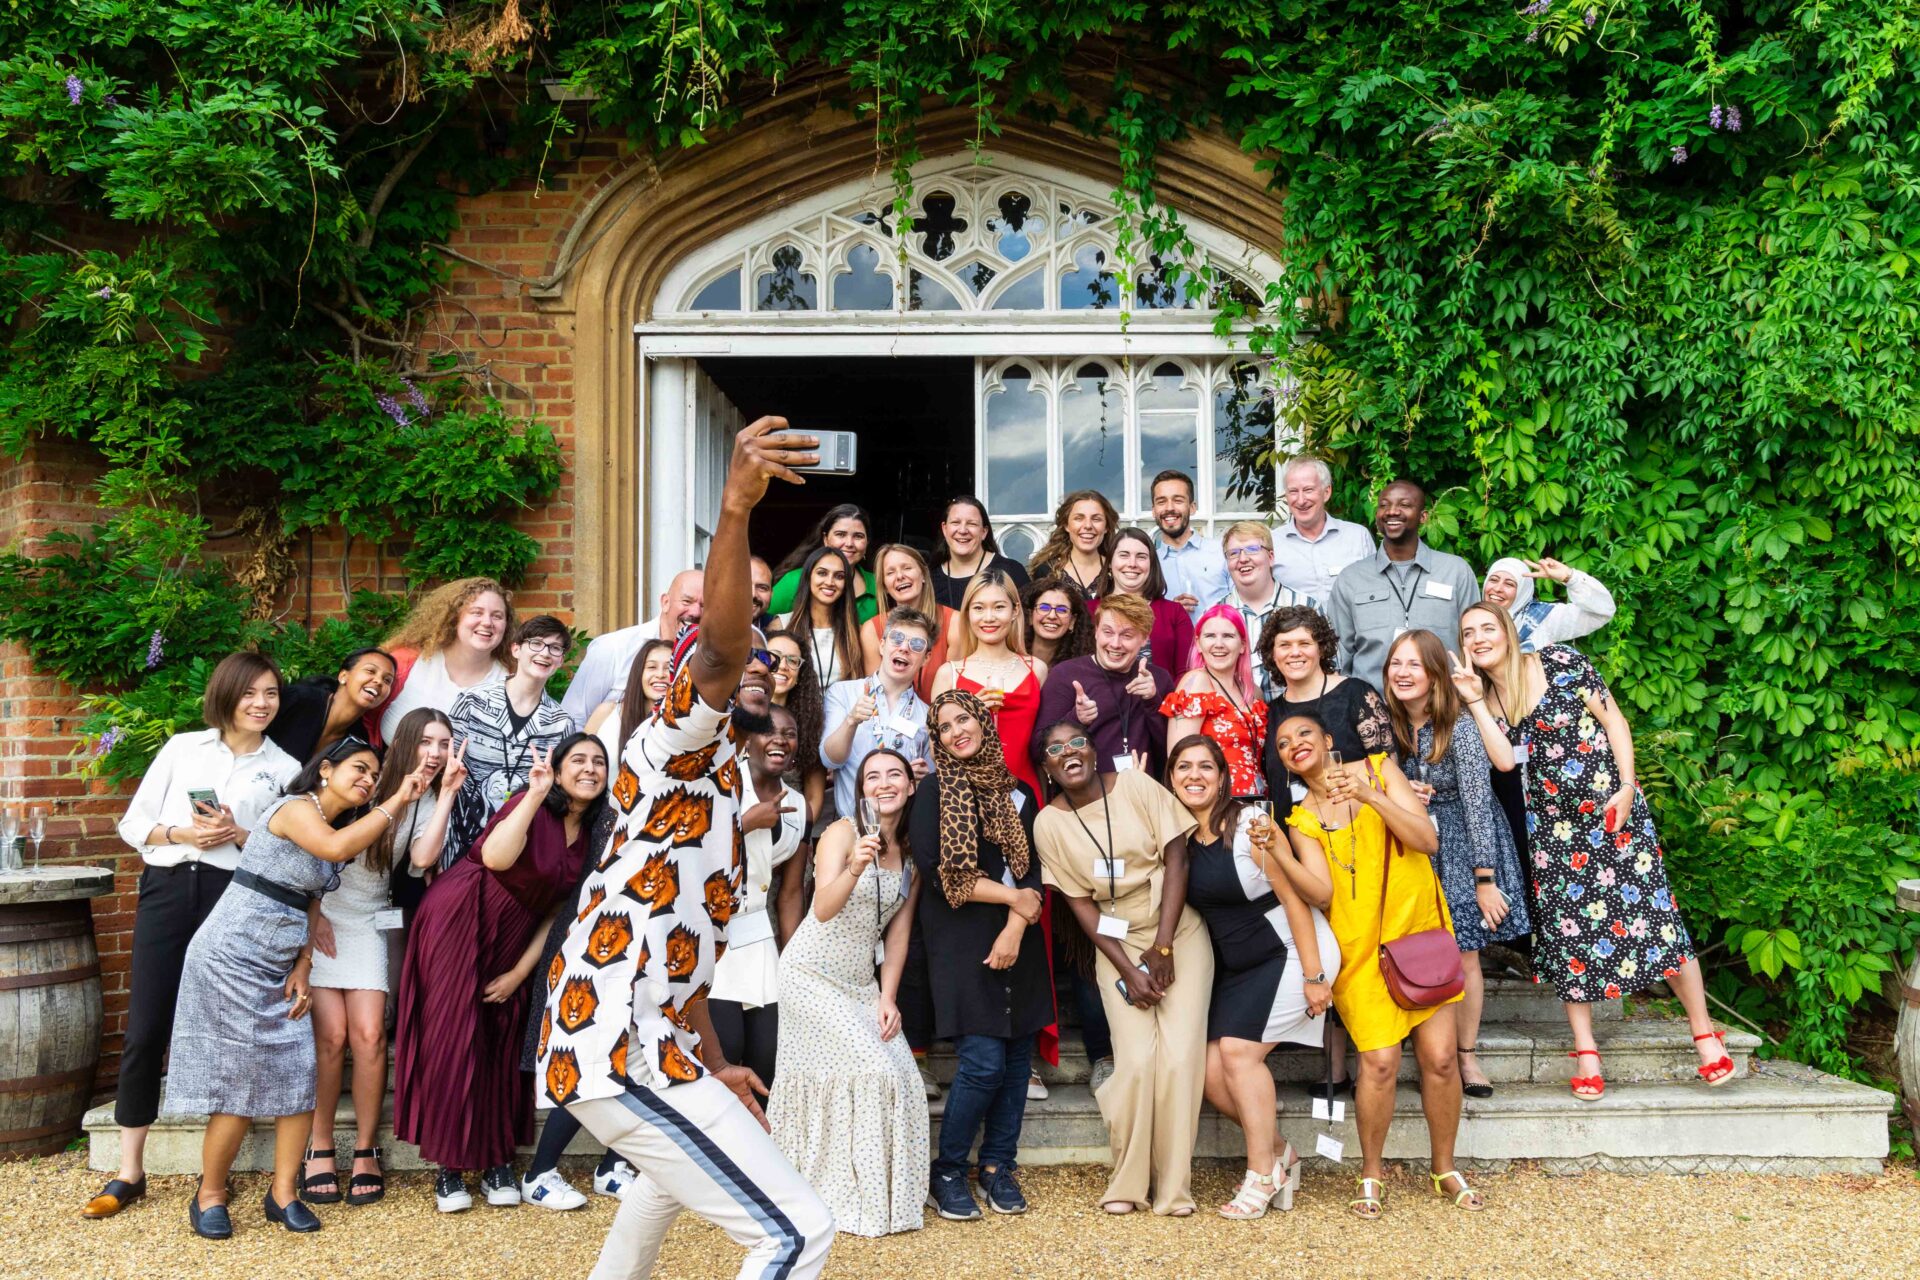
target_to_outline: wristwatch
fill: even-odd
[[[1164,957],[1171,957],[1172,953],[1172,947],[1162,944],[1156,944],[1153,949],[1159,954]]]
[[[1303,985],[1325,985],[1328,981],[1324,968],[1318,975],[1304,979]]]

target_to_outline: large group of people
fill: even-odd
[[[1104,494],[1068,493],[1031,565],[1002,555],[980,499],[955,497],[930,525],[932,555],[902,541],[872,549],[866,512],[839,505],[777,565],[750,553],[748,519],[772,482],[799,483],[814,440],[764,418],[738,435],[707,562],[672,579],[653,618],[593,640],[560,702],[546,691],[571,646],[562,620],[519,617],[500,583],[466,578],[427,595],[387,644],[344,655],[336,676],[284,684],[270,660],[237,652],[215,666],[204,696],[206,727],[165,744],[119,826],[143,860],[119,1098],[121,1168],[85,1212],[108,1217],[145,1195],[145,1127],[166,1107],[210,1115],[190,1227],[210,1239],[232,1234],[227,1175],[253,1119],[275,1118],[274,1171],[264,1217],[293,1231],[320,1229],[312,1204],[370,1204],[386,1189],[378,1132],[391,1033],[395,1132],[435,1165],[438,1208],[514,1204],[573,1210],[588,1202],[557,1165],[583,1127],[603,1148],[591,1187],[621,1202],[596,1275],[645,1275],[675,1214],[692,1208],[785,1275],[817,1275],[834,1231],[878,1235],[1028,1208],[1018,1178],[1023,1115],[1058,1058],[1062,1000],[1071,993],[1113,1159],[1101,1209],[1192,1215],[1191,1166],[1203,1101],[1244,1131],[1245,1175],[1220,1215],[1245,1221],[1294,1204],[1301,1158],[1278,1130],[1270,1055],[1285,1044],[1323,1051],[1322,1098],[1352,1094],[1361,1151],[1352,1212],[1369,1220],[1384,1212],[1383,1155],[1405,1045],[1416,1058],[1436,1193],[1466,1211],[1485,1203],[1454,1160],[1463,1100],[1494,1092],[1475,1055],[1489,952],[1554,986],[1567,1011],[1576,1099],[1606,1092],[1590,1007],[1666,982],[1687,1010],[1708,1086],[1733,1075],[1636,778],[1632,732],[1607,682],[1571,642],[1609,623],[1615,607],[1604,585],[1552,558],[1496,560],[1484,577],[1422,541],[1428,495],[1408,479],[1380,489],[1373,532],[1331,516],[1332,473],[1311,456],[1284,465],[1285,524],[1232,523],[1217,541],[1196,530],[1193,480],[1170,470],[1151,483],[1153,531],[1125,526]],[[928,1045],[953,1054],[937,1138],[929,1122]],[[335,1108],[352,1099],[351,1164],[336,1164]]]

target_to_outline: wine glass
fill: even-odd
[[[879,814],[877,803],[871,798],[863,797],[858,801],[860,834],[873,834],[879,830]]]
[[[46,806],[32,806],[29,815],[28,833],[34,848],[34,869],[39,870],[42,845],[46,835],[48,812]]]
[[[11,806],[0,807],[0,869],[12,870],[24,869],[14,846],[20,834],[20,818],[17,810]]]

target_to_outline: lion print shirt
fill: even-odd
[[[660,1088],[704,1076],[698,1038],[683,1014],[688,1004],[708,992],[716,961],[726,948],[726,926],[743,888],[745,857],[737,820],[740,779],[729,709],[708,707],[694,688],[690,662],[685,662],[657,713],[627,740],[611,791],[620,814],[606,848],[583,882],[574,922],[545,976],[546,1002],[537,1045],[541,1108],[622,1094],[630,1082]]]

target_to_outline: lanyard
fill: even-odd
[[[1390,567],[1384,574],[1397,601],[1403,606],[1403,628],[1410,626],[1412,605],[1417,602],[1420,576],[1426,570],[1416,562],[1413,566],[1413,573],[1411,577],[1411,592],[1403,595]]]
[[[876,714],[875,721],[890,724],[908,719],[918,703],[913,687],[909,685],[903,692],[903,700],[897,712],[888,704],[884,688],[876,675],[870,679],[867,689],[868,695],[874,697],[881,714]],[[880,745],[904,752],[908,744],[906,735],[891,727],[881,728],[876,727],[871,731],[873,739]]]
[[[1228,689],[1210,669],[1205,669],[1203,663],[1203,669],[1228,704],[1250,743],[1254,735],[1250,722]]]
[[[1103,854],[1109,877],[1110,905],[1117,915],[1117,878],[1114,840],[1111,823],[1111,811],[1102,773],[1100,779],[1101,797],[1107,834],[1107,845],[1104,850],[1070,801],[1067,808],[1072,813],[1096,851]]]

